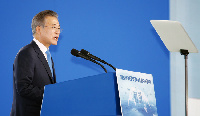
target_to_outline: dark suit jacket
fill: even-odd
[[[18,53],[15,59],[13,66],[13,101],[11,113],[10,115],[13,116],[40,116],[40,113],[42,102],[44,90],[44,86],[50,84],[52,84],[56,83],[56,78],[53,60],[52,61],[54,79],[52,78],[52,74],[51,72],[47,61],[43,54],[37,45],[33,40],[32,42],[21,49]]]

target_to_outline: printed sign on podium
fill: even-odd
[[[120,99],[120,103],[122,111],[122,115],[125,116],[158,116],[157,111],[155,94],[153,80],[153,76],[150,74],[143,73],[130,71],[119,69],[117,69],[116,72],[118,87]]]

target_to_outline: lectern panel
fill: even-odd
[[[43,116],[48,116],[53,115],[57,116],[70,115],[121,115],[119,103],[119,97],[117,88],[116,77],[116,73],[107,73],[105,74],[101,74],[99,75],[86,77],[55,84],[53,85],[47,85],[45,88],[44,96],[41,114]]]

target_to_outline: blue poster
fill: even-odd
[[[124,116],[158,116],[157,111],[155,94],[153,80],[153,76],[150,74],[143,73],[130,71],[119,69],[117,69],[116,72],[118,86],[120,101],[121,108],[122,114]]]

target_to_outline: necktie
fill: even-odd
[[[53,73],[52,64],[51,55],[49,50],[48,49],[45,53],[47,54],[47,60],[52,74],[52,78],[53,77]]]

